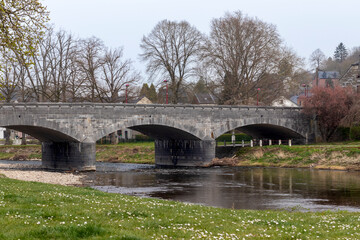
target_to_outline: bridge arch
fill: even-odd
[[[243,119],[228,121],[221,124],[219,128],[214,131],[215,139],[223,134],[232,130],[237,129],[255,138],[278,139],[306,139],[306,132],[304,129],[298,128],[296,122],[286,119],[264,118],[246,118],[248,119]]]
[[[156,118],[132,117],[127,119],[115,122],[104,128],[94,134],[94,139],[97,140],[114,132],[120,129],[127,128],[137,131],[154,138],[154,139],[167,140],[180,140],[184,139],[189,140],[200,140],[204,137],[204,133],[192,125],[184,124],[174,119],[168,118]]]
[[[35,138],[42,142],[81,142],[72,136],[66,134],[59,130],[46,127],[39,126],[21,125],[1,125],[1,127],[5,127],[16,131],[22,132]]]
[[[73,131],[74,126],[70,126],[70,124],[65,124],[63,127],[60,122],[42,119],[35,119],[34,116],[28,116],[22,113],[16,114],[15,113],[5,118],[5,117],[0,118],[0,126],[21,132],[25,133],[43,142],[80,142],[81,140],[76,134],[75,136],[76,131]]]

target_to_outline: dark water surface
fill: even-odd
[[[304,169],[260,168],[201,168],[179,169],[156,169],[152,165],[108,163],[96,163],[97,171],[85,174],[84,185],[107,192],[127,194],[144,197],[153,197],[227,208],[244,209],[281,209],[307,211],[338,210],[360,211],[360,172],[332,171]],[[19,164],[37,168],[41,167],[41,161],[2,161],[0,163]]]
[[[214,168],[180,169],[154,169],[151,165],[115,164],[103,163],[97,166],[98,171],[88,174],[87,184],[102,191],[148,197],[153,197],[227,208],[244,209],[292,209],[304,211],[341,210],[360,211],[360,172],[333,171],[302,169],[260,168]]]

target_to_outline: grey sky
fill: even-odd
[[[139,46],[142,36],[148,34],[159,21],[164,19],[175,20],[186,20],[204,33],[209,33],[211,19],[222,17],[226,11],[233,12],[239,10],[252,17],[257,17],[266,22],[276,25],[279,33],[285,43],[301,56],[307,59],[314,50],[320,48],[328,56],[332,56],[336,46],[341,42],[349,49],[360,45],[359,11],[360,7],[360,1],[356,0],[241,0],[184,0],[180,1],[162,0],[130,0],[124,1],[116,0],[42,0],[43,4],[47,6],[50,13],[51,21],[56,27],[69,31],[79,37],[88,37],[95,36],[103,40],[106,45],[110,47],[124,46],[125,58],[130,58],[136,62],[135,67],[141,68],[138,57],[140,50]]]

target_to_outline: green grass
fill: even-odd
[[[155,199],[138,198],[117,194],[110,194],[87,188],[66,187],[62,186],[13,180],[5,178],[0,178],[0,222],[1,226],[0,239],[127,239],[252,239],[335,239],[339,238],[356,239],[360,238],[360,217],[359,213],[340,212],[308,212],[237,210],[215,208]]]
[[[132,142],[130,143],[120,143],[116,145],[104,144],[105,145],[98,144],[96,147],[96,157],[97,161],[112,162],[137,163],[155,164],[155,147],[154,142]],[[16,145],[6,146],[0,145],[0,159],[6,160],[10,160],[19,158],[19,156],[22,160],[31,159],[41,159],[41,145]]]
[[[342,144],[336,143],[331,145],[327,144],[301,145],[295,145],[291,146],[283,145],[278,145],[258,147],[252,148],[248,147],[238,150],[237,157],[239,160],[239,165],[244,166],[262,166],[285,167],[312,167],[336,169],[360,170],[359,166],[360,164],[360,142],[346,142]]]
[[[112,162],[135,163],[140,163],[155,164],[155,147],[154,142],[140,142],[136,143],[121,143],[117,145],[96,145],[96,157],[97,161]]]

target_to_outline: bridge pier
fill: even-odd
[[[42,142],[42,165],[44,168],[58,170],[68,170],[87,171],[91,171],[95,170],[95,163],[96,143],[88,143],[66,142]]]
[[[210,163],[213,158],[215,158],[215,148],[216,144],[214,140],[155,140],[155,164],[158,166],[185,166],[189,167],[198,166],[202,166],[208,163]]]

